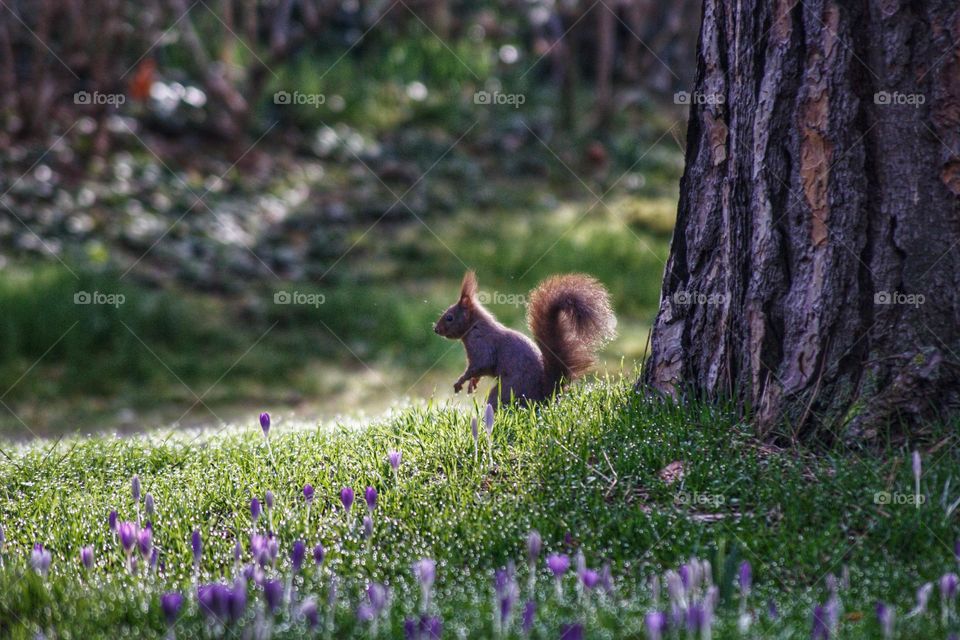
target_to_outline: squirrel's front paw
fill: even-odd
[[[455,393],[459,393],[462,389],[463,383],[462,381],[457,381],[459,382],[454,383],[453,388]]]
[[[473,393],[477,389],[480,379],[479,377],[474,377],[470,379],[467,390],[468,393]]]

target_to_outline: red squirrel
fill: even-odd
[[[462,340],[467,355],[467,368],[454,384],[454,392],[459,393],[468,380],[467,393],[473,393],[482,376],[493,376],[500,383],[491,390],[487,401],[494,407],[514,401],[523,404],[545,400],[560,390],[564,383],[571,382],[591,369],[595,363],[597,350],[614,335],[616,322],[607,291],[595,278],[581,274],[556,275],[544,280],[531,292],[527,312],[527,321],[534,340],[502,324],[479,302],[476,275],[469,270],[463,278],[459,300],[442,313],[434,327],[436,333],[448,339]]]

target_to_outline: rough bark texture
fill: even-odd
[[[709,397],[733,397],[767,434],[785,424],[795,435],[826,426],[850,439],[871,438],[882,426],[909,427],[919,419],[957,414],[960,403],[960,7],[956,0],[839,2],[824,0],[705,0],[678,218],[652,338],[652,354],[639,384],[674,394],[689,391]]]

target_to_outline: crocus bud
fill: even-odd
[[[134,502],[139,502],[141,497],[141,484],[138,475],[134,475],[131,480],[131,491]]]
[[[153,548],[152,541],[152,533],[150,528],[143,528],[138,532],[138,536],[137,538],[139,550],[142,556],[145,560],[149,559]]]
[[[314,488],[309,484],[305,484],[303,488],[303,492],[304,498],[307,504],[311,506],[314,496]]]
[[[340,496],[341,502],[346,513],[349,513],[354,500],[354,492],[352,488],[348,487],[344,487],[341,491]]]
[[[199,529],[195,529],[192,533],[191,540],[191,544],[193,555],[194,563],[199,566],[202,554],[202,538]]]
[[[257,497],[252,497],[250,504],[250,508],[251,516],[254,523],[259,519],[261,512],[261,506]]]
[[[648,637],[652,640],[660,640],[665,632],[667,625],[667,613],[657,611],[646,614],[644,620],[644,625],[646,629]]]
[[[302,568],[305,557],[306,551],[305,543],[298,539],[293,546],[291,554],[291,563],[296,574]]]
[[[265,602],[270,613],[274,613],[280,605],[282,599],[283,589],[283,583],[279,580],[266,580],[263,586]]]
[[[914,450],[912,454],[912,470],[915,478],[919,478],[921,474],[922,470],[922,466],[921,457],[919,451]]]
[[[271,490],[267,490],[265,496],[265,500],[266,510],[271,511],[274,507],[274,495]]]
[[[93,547],[91,546],[86,546],[82,548],[81,547],[80,556],[81,563],[84,568],[90,570],[93,566],[94,562]]]
[[[400,466],[401,460],[401,452],[393,450],[388,453],[388,461],[392,469],[396,472]]]
[[[876,607],[876,615],[882,631],[883,636],[885,640],[893,637],[893,633],[894,613],[892,608],[882,602],[877,602]]]
[[[300,615],[304,618],[311,629],[316,629],[319,625],[319,619],[317,603],[314,597],[308,597],[302,604],[300,607]]]
[[[153,516],[155,512],[155,503],[153,495],[148,492],[145,497],[145,507],[147,515]]]
[[[364,539],[370,539],[373,534],[373,520],[371,516],[368,515],[363,518]]]
[[[750,563],[747,561],[743,561],[740,565],[738,575],[739,587],[741,592],[745,597],[749,592],[752,585],[752,569]]]
[[[50,552],[45,549],[41,543],[36,543],[31,553],[30,563],[32,567],[36,572],[45,577],[48,574],[52,559]]]
[[[492,435],[494,424],[494,410],[492,404],[487,403],[484,418],[486,430],[488,435]]]
[[[264,412],[259,415],[259,421],[263,432],[266,437],[269,432],[271,424],[270,413]]]
[[[478,423],[476,416],[471,418],[471,433],[474,440],[475,444],[478,443],[479,438]]]
[[[167,592],[161,596],[161,606],[167,625],[171,627],[175,624],[177,617],[182,605],[183,599],[182,595],[177,592]]]
[[[436,574],[436,562],[432,559],[428,558],[424,558],[413,564],[413,571],[415,576],[422,586],[429,588],[434,582]]]
[[[528,535],[527,540],[527,547],[528,563],[532,565],[535,563],[541,552],[542,546],[542,540],[540,535],[536,530],[532,530]]]
[[[137,541],[137,528],[135,523],[128,521],[118,522],[118,533],[121,544],[126,552],[130,552],[133,548]]]
[[[109,529],[116,534],[117,530],[118,514],[116,510],[112,510],[109,514],[108,521]]]
[[[536,612],[536,602],[531,599],[526,602],[523,613],[521,626],[523,634],[528,637],[532,629]]]
[[[371,486],[367,486],[365,492],[365,499],[367,506],[368,510],[372,513],[375,509],[377,505],[378,495],[377,490]]]
[[[318,543],[313,550],[313,556],[315,563],[318,567],[322,564],[325,556],[325,551],[323,545]]]

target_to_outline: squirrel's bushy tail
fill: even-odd
[[[563,380],[572,381],[592,368],[596,359],[596,352],[603,344],[614,336],[616,320],[610,304],[609,295],[604,286],[594,278],[581,274],[556,275],[543,281],[531,294],[527,315],[528,325],[542,353],[545,366],[547,393],[553,393]]]

